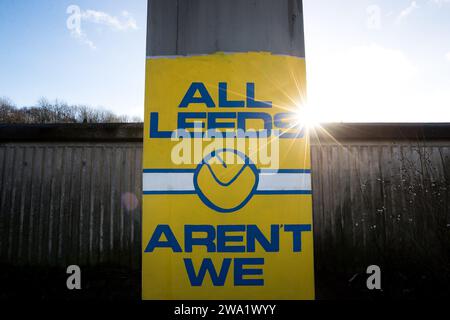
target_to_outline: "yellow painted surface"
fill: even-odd
[[[143,194],[142,252],[143,299],[161,300],[172,299],[178,300],[193,299],[244,299],[279,299],[283,300],[314,299],[313,232],[302,232],[302,252],[293,252],[293,234],[282,230],[284,225],[312,225],[312,196],[308,194],[256,194],[239,210],[229,213],[220,213],[204,204],[197,193],[189,194]],[[150,138],[150,113],[159,112],[159,130],[171,131],[177,129],[178,112],[264,112],[273,115],[287,111],[296,112],[306,95],[304,59],[260,53],[218,54],[204,56],[148,59],[146,69],[146,87],[144,149],[143,169],[197,169],[198,162],[215,147],[199,144],[200,155],[192,155],[193,164],[176,164],[171,157],[173,149],[179,142],[168,139]],[[257,243],[256,252],[230,253],[207,252],[206,247],[200,246],[194,247],[191,253],[185,252],[184,229],[186,225],[256,225],[269,237],[271,225],[280,225],[280,252],[266,252]],[[230,208],[241,202],[250,191],[256,179],[252,171],[240,164],[225,167],[211,163],[211,171],[204,167],[198,172],[198,185],[204,192],[207,198],[211,199],[221,207]],[[264,258],[264,265],[258,266],[264,274],[247,278],[263,279],[264,286],[236,286],[233,281],[234,267],[232,262],[224,286],[214,286],[209,276],[205,277],[202,286],[192,286],[186,271],[185,258],[191,259],[197,272],[203,258],[211,258],[218,269],[225,258]],[[246,100],[246,83],[254,83],[257,101],[272,101],[273,107],[269,109],[229,108],[208,108],[203,104],[193,104],[184,109],[178,108],[192,82],[204,83],[214,102],[218,102],[218,82],[228,83],[228,100]],[[278,165],[282,169],[310,169],[310,153],[307,136],[300,139],[279,139],[280,156]],[[175,252],[170,248],[157,248],[152,252],[143,252],[158,225],[169,225],[184,252]],[[249,148],[246,153],[258,169],[268,167]],[[229,235],[244,235],[243,243],[228,243],[232,245],[245,244],[245,233],[235,232]],[[218,185],[214,177],[226,184],[232,181],[231,185]],[[235,180],[231,179],[242,169],[242,174]]]

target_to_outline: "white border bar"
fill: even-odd
[[[143,172],[143,193],[172,193],[179,193],[195,193],[194,182],[194,172]],[[285,192],[288,194],[294,192],[311,192],[311,173],[265,173],[263,172],[259,174],[259,181],[257,189],[257,192],[274,192],[281,193]]]
[[[180,173],[173,172],[169,173],[143,173],[143,191],[146,192],[176,191],[195,191],[194,185],[193,181],[194,173]]]

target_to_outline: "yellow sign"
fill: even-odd
[[[159,300],[223,299],[228,300],[283,300],[314,299],[314,277],[310,153],[307,134],[301,123],[301,112],[305,95],[305,59],[262,53],[241,53],[185,57],[147,58],[143,174],[143,299]]]

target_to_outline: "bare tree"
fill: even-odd
[[[24,119],[21,119],[20,115],[21,114],[17,112],[17,109],[13,102],[8,98],[4,97],[0,97],[0,123],[13,123],[20,122]]]
[[[45,98],[40,98],[35,106],[18,108],[14,104],[9,98],[0,98],[0,123],[23,123],[27,124],[36,123],[40,124],[53,123],[115,123],[142,122],[141,118],[135,117],[131,118],[125,115],[119,116],[108,110],[98,108],[94,108],[84,105],[69,105],[65,102],[58,100],[51,102]]]

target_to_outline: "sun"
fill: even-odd
[[[296,125],[308,130],[313,129],[314,129],[320,126],[320,115],[317,110],[309,104],[307,103],[301,103],[303,104],[298,103],[295,108],[296,120]]]

